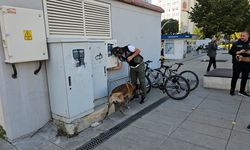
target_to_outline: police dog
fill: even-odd
[[[109,98],[109,105],[114,104],[112,103],[116,103],[119,104],[120,108],[120,110],[123,114],[124,111],[124,107],[127,99],[127,103],[128,105],[131,100],[132,100],[134,95],[136,91],[136,86],[134,84],[130,83],[127,83],[120,85],[113,89]]]

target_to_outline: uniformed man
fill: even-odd
[[[233,55],[232,56],[233,70],[233,76],[231,82],[230,96],[231,95],[235,95],[235,90],[236,84],[240,74],[241,72],[241,81],[240,90],[238,94],[242,96],[246,96],[249,97],[249,95],[245,92],[245,88],[250,70],[250,62],[242,62],[237,60],[236,57],[237,54],[242,56],[245,57],[249,57],[250,55],[247,53],[242,53],[242,49],[243,51],[247,51],[250,50],[249,32],[245,31],[240,33],[240,39],[234,43],[233,44],[232,48],[229,50],[229,54]]]
[[[236,56],[236,60],[240,62],[250,62],[250,57],[246,57],[242,56],[242,54],[246,54],[250,55],[250,50],[242,50],[238,52]],[[247,131],[248,129],[250,132],[250,123],[247,127]]]
[[[128,45],[124,47],[116,47],[112,49],[112,54],[114,54],[121,62],[120,62],[118,63],[118,67],[116,67],[116,69],[120,69],[122,67],[121,63],[122,62],[126,62],[129,64],[130,68],[130,77],[131,81],[133,84],[137,84],[137,79],[139,79],[140,85],[141,91],[142,89],[142,94],[140,104],[144,103],[144,100],[146,96],[146,92],[145,75],[145,65],[143,59],[143,58],[140,54],[141,50],[131,45]]]

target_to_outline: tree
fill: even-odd
[[[200,28],[196,27],[195,27],[193,31],[193,35],[194,34],[198,36],[197,39],[204,39],[205,38],[203,33]]]
[[[179,32],[179,24],[177,20],[171,19],[164,19],[163,21],[162,19],[161,26],[163,27],[162,32],[162,34],[174,34]]]
[[[201,28],[201,30],[206,37],[212,37],[218,33],[222,33],[226,35],[226,36],[228,40],[233,33],[245,30],[250,22],[250,5],[248,0],[197,0],[197,2],[190,12],[188,12],[190,15],[190,19],[195,23],[198,28]]]

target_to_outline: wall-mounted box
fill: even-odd
[[[1,27],[2,41],[5,53],[5,63],[17,63],[33,61],[48,60],[48,55],[46,37],[46,33],[44,20],[43,11],[30,9],[13,7],[9,6],[0,6],[0,23]]]
[[[112,68],[117,66],[118,65],[117,62],[118,64],[117,56],[116,58],[113,54],[112,56],[111,50],[115,47],[117,46],[117,41],[115,40],[109,40],[105,41],[105,42],[107,49],[108,53],[107,64],[107,68]]]

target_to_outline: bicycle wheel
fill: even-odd
[[[150,80],[146,75],[145,78],[146,91],[148,94],[151,90],[151,81]]]
[[[164,87],[165,87],[165,91],[170,98],[177,100],[181,100],[185,98],[189,95],[190,91],[190,88],[188,83],[185,78],[179,75],[175,75],[168,77],[165,82]]]
[[[187,70],[182,72],[178,75],[180,75],[185,78],[188,82],[190,87],[190,91],[192,91],[198,87],[199,83],[199,79],[197,75],[193,72],[189,70]]]
[[[151,86],[154,88],[158,88],[159,87],[159,83],[162,81],[162,77],[163,78],[161,73],[157,70],[150,70],[150,71],[147,76],[148,76],[149,79],[151,83]]]

